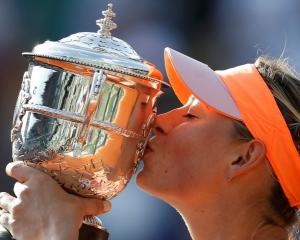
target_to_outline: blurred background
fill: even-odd
[[[214,69],[224,69],[253,61],[261,54],[277,57],[288,57],[291,65],[299,72],[300,68],[300,0],[294,0],[158,0],[110,0],[114,5],[114,10],[117,14],[115,21],[118,25],[118,29],[114,30],[113,35],[126,41],[144,58],[154,63],[164,72],[163,59],[163,48],[168,46],[173,48],[206,63]],[[37,44],[49,40],[57,40],[74,33],[88,31],[94,32],[98,30],[94,20],[101,18],[101,10],[106,10],[107,0],[0,0],[0,132],[1,136],[0,153],[0,191],[7,191],[12,192],[13,181],[5,176],[5,166],[11,159],[10,131],[13,112],[23,73],[26,69],[28,62],[20,55],[24,51],[30,51]],[[110,231],[112,240],[163,240],[170,239],[175,240],[190,239],[185,226],[179,214],[173,209],[161,201],[150,196],[140,190],[133,179],[126,190],[113,200],[113,211],[102,217],[104,224]],[[165,93],[160,99],[159,106],[159,112],[163,112],[180,105],[170,89],[164,89]]]

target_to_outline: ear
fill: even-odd
[[[255,139],[254,139],[250,141],[242,144],[241,147],[232,161],[230,162],[226,173],[228,181],[230,181],[236,177],[240,175],[248,173],[250,171],[265,159],[266,149],[264,144],[261,140]]]

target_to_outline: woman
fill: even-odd
[[[158,116],[154,126],[155,137],[151,139],[144,156],[144,168],[137,178],[138,185],[149,193],[167,202],[179,211],[186,223],[193,239],[215,240],[217,239],[286,240],[293,232],[292,226],[297,222],[296,210],[300,207],[300,160],[299,156],[300,132],[300,82],[285,61],[260,58],[254,63],[223,71],[213,71],[206,65],[170,49],[166,49],[165,54],[166,69],[171,83],[176,94],[184,106]],[[17,239],[77,239],[79,227],[84,215],[94,215],[109,211],[111,203],[92,199],[83,199],[66,193],[47,175],[18,163],[10,163],[7,168],[7,173],[18,180],[14,189],[16,198],[6,193],[0,193],[0,205],[3,209],[1,213],[0,223],[7,227]]]

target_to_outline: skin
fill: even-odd
[[[269,191],[274,183],[270,170],[265,158],[266,149],[262,141],[255,139],[248,142],[237,139],[232,120],[219,114],[211,108],[192,97],[188,103],[182,107],[158,116],[154,126],[154,136],[151,140],[144,156],[144,170],[137,176],[137,184],[147,192],[165,201],[177,209],[185,221],[193,240],[228,240],[242,239],[257,240],[279,240],[288,239],[287,233],[281,225],[280,220],[273,216],[268,204]],[[9,213],[1,214],[0,222],[9,229],[18,240],[27,239],[78,239],[78,229],[84,215],[96,215],[110,209],[109,203],[104,204],[100,200],[84,199],[65,193],[54,180],[40,172],[18,163],[12,163],[7,166],[7,173],[19,181],[16,185],[14,191],[17,197],[13,197],[5,193],[0,193],[0,206]],[[51,224],[50,228],[48,222],[58,222],[61,224]],[[63,223],[62,219],[69,219]],[[37,208],[44,211],[36,211]]]
[[[149,193],[167,202],[179,211],[185,221],[193,239],[222,240],[228,239],[232,240],[237,239],[288,239],[287,232],[281,226],[280,220],[276,219],[269,208],[269,192],[265,189],[271,189],[274,183],[270,167],[265,159],[266,150],[262,141],[256,139],[248,142],[236,138],[232,120],[219,114],[210,107],[192,98],[186,105],[159,116],[155,124],[155,138],[150,141],[148,149],[144,157],[144,169],[137,178],[138,185]],[[266,217],[274,222],[271,224],[267,221]]]
[[[78,239],[79,229],[82,223],[83,216],[88,215],[97,215],[109,211],[111,207],[111,202],[92,199],[81,198],[67,193],[49,176],[37,170],[24,165],[20,162],[14,162],[7,165],[6,169],[6,173],[18,181],[14,187],[14,191],[16,198],[4,192],[0,192],[0,205],[3,209],[0,218],[0,224],[7,228],[14,237],[19,240],[31,239],[34,240],[69,240]],[[36,210],[41,208],[41,212]]]

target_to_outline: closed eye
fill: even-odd
[[[192,119],[198,118],[198,117],[192,114],[188,113],[182,116],[185,118]]]

